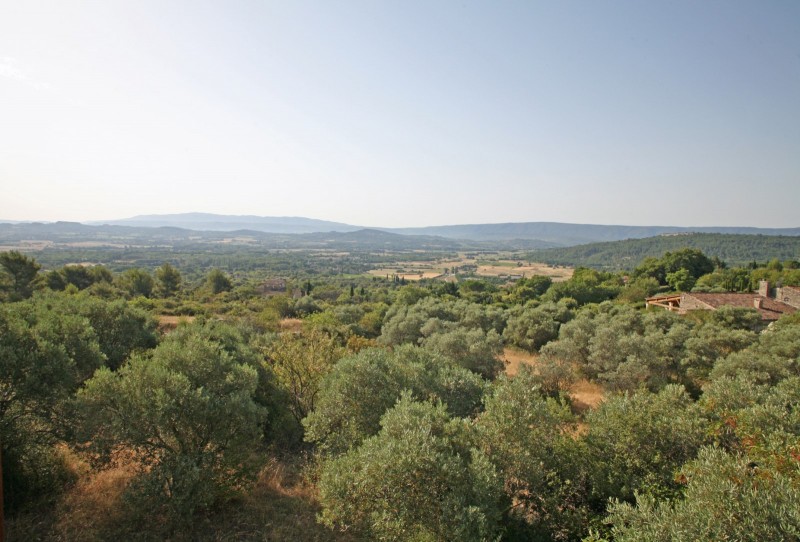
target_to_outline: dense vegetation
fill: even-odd
[[[462,277],[456,282],[402,280],[342,273],[340,259],[316,260],[309,254],[293,254],[291,262],[316,261],[322,271],[264,273],[257,265],[245,272],[215,262],[227,255],[200,254],[210,265],[189,268],[176,261],[139,261],[117,270],[102,266],[46,265],[16,251],[0,253],[0,440],[9,539],[284,540],[796,540],[800,534],[800,319],[790,315],[767,327],[754,309],[726,309],[684,316],[642,307],[644,296],[669,289],[752,290],[762,278],[800,286],[800,262],[791,259],[735,268],[692,248],[679,248],[638,261],[626,275],[581,268],[565,283],[535,276],[509,282]],[[535,362],[510,375],[503,358],[510,347],[530,353]],[[584,405],[574,393],[576,383],[599,387],[605,400]],[[280,291],[264,289],[265,280],[278,277],[286,282]]]
[[[800,236],[758,235],[740,235],[716,233],[683,233],[654,236],[641,239],[630,239],[619,241],[584,244],[565,248],[555,248],[538,251],[528,256],[527,259],[558,265],[581,266],[607,270],[623,270],[632,268],[645,257],[660,257],[663,253],[689,247],[697,249],[711,257],[715,257],[732,265],[747,265],[754,261],[761,262],[776,259],[781,261],[795,259],[800,251]]]

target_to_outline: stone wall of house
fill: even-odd
[[[776,300],[787,304],[791,306],[796,308],[800,308],[800,288],[786,287],[781,288],[776,288]]]

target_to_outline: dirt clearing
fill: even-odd
[[[603,400],[605,396],[605,391],[601,386],[585,379],[580,379],[573,384],[568,391],[573,403],[573,407],[577,413],[582,414],[588,410],[596,408]],[[518,373],[520,365],[524,364],[529,365],[535,368],[538,362],[538,354],[532,354],[525,351],[514,348],[505,348],[502,358],[506,361],[506,374],[513,376]]]

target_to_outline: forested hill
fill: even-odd
[[[673,251],[688,247],[700,249],[708,256],[717,257],[731,265],[743,265],[755,260],[761,262],[777,259],[783,261],[800,257],[800,236],[754,235],[742,235],[711,233],[661,235],[642,239],[629,239],[621,241],[594,243],[564,248],[544,249],[533,253],[528,257],[533,260],[555,265],[582,266],[610,270],[633,269],[644,257],[659,257],[668,251]]]
[[[688,233],[697,232],[701,233],[779,235],[800,236],[800,228],[707,227],[642,226],[583,224],[552,222],[510,222],[489,224],[469,224],[404,228],[374,228],[391,233],[416,236],[433,236],[472,242],[511,242],[520,248],[558,246],[573,246],[588,243],[646,238],[664,234]],[[203,213],[185,213],[169,215],[144,215],[126,219],[88,223],[97,226],[120,226],[156,228],[177,228],[204,232],[223,231],[230,232],[243,230],[281,234],[352,232],[362,230],[363,226],[299,217],[240,216]]]
[[[171,227],[141,227],[110,225],[88,225],[72,222],[36,223],[0,224],[0,248],[12,249],[30,247],[36,245],[50,249],[84,247],[179,247],[185,248],[189,247],[208,249],[215,247],[242,247],[270,249],[389,250],[436,250],[455,251],[461,249],[478,247],[477,242],[466,246],[462,241],[431,236],[415,236],[395,234],[383,231],[365,229],[349,232],[328,232],[293,234],[286,234],[249,230],[225,231],[202,231]],[[528,243],[529,248],[538,246]]]
[[[646,238],[665,234],[700,233],[734,234],[784,236],[800,236],[800,228],[709,227],[641,226],[582,224],[550,222],[524,222],[515,223],[456,225],[416,228],[386,229],[395,233],[418,235],[428,235],[458,239],[467,239],[475,241],[528,240],[533,239],[562,246],[572,246],[590,243],[615,241]]]

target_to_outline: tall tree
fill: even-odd
[[[161,267],[157,269],[155,274],[156,276],[158,294],[162,297],[170,297],[176,294],[181,284],[181,276],[179,271],[167,262],[165,262]]]
[[[121,286],[133,297],[140,296],[149,298],[152,295],[155,283],[152,276],[146,270],[136,268],[125,271],[119,281]]]
[[[17,251],[11,251],[9,252],[0,253],[0,265],[5,273],[9,278],[8,295],[9,301],[16,301],[30,297],[32,294],[34,281],[41,267],[33,258],[30,258]]]
[[[228,291],[233,287],[230,278],[225,273],[218,269],[212,269],[207,276],[207,282],[212,293],[217,294],[223,292]]]

